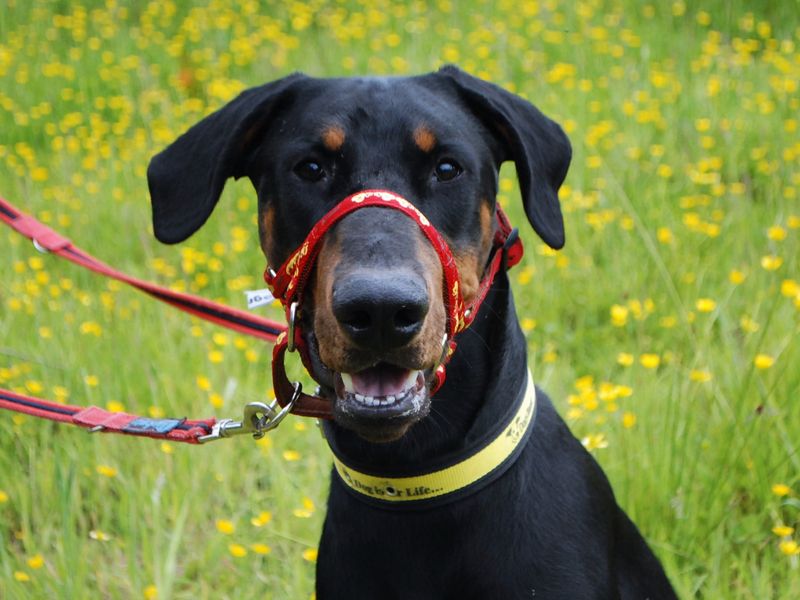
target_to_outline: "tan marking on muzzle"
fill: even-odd
[[[315,265],[309,285],[312,295],[308,300],[312,303],[314,333],[317,339],[320,357],[324,364],[330,368],[335,369],[332,365],[340,365],[346,362],[347,355],[343,341],[345,337],[332,310],[332,299],[334,280],[334,271],[341,260],[340,245],[331,241],[331,236],[326,236],[323,240]]]
[[[273,256],[274,240],[273,232],[275,217],[275,211],[273,205],[268,205],[266,209],[261,212],[258,219],[260,247],[267,260],[268,264],[273,265],[275,257]]]
[[[309,283],[312,299],[313,323],[320,359],[332,371],[349,373],[356,369],[366,368],[364,353],[357,348],[342,329],[333,312],[332,301],[335,273],[343,258],[340,245],[347,241],[329,235],[324,238],[316,262],[312,278]],[[429,294],[430,306],[421,330],[406,346],[394,350],[381,359],[396,364],[421,369],[432,368],[437,363],[442,351],[442,338],[445,332],[446,318],[442,291],[443,274],[440,261],[434,249],[420,231],[414,227],[417,232],[410,244],[414,244],[414,259],[418,267],[417,271],[423,275]],[[370,356],[368,360],[373,361],[375,356]]]
[[[321,136],[323,143],[327,149],[333,152],[339,151],[345,142],[346,136],[344,129],[339,125],[328,125],[322,132]]]
[[[479,216],[481,233],[480,247],[463,250],[451,247],[461,281],[462,294],[465,304],[469,305],[475,298],[479,289],[481,280],[491,247],[494,234],[492,212],[488,200],[485,199],[481,201]]]

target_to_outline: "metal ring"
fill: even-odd
[[[267,432],[277,427],[291,411],[295,404],[302,394],[302,384],[299,382],[294,382],[294,389],[291,400],[276,414],[274,414],[274,408],[277,404],[277,399],[270,404],[270,409],[273,411],[274,417],[266,417],[262,420],[265,422],[259,424],[258,430],[253,435],[254,438],[259,439]]]

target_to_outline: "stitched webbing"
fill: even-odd
[[[74,245],[70,240],[44,225],[29,215],[22,213],[0,196],[0,219],[22,235],[35,242],[37,247],[97,273],[127,284],[140,290],[159,300],[202,319],[225,327],[241,333],[272,342],[287,328],[282,324],[196,296],[175,291],[125,274],[98,260]]]
[[[77,425],[97,432],[116,433],[189,443],[199,443],[199,438],[211,433],[213,425],[217,422],[214,418],[201,420],[175,419],[156,419],[137,416],[122,412],[111,412],[95,406],[81,407],[51,402],[13,392],[9,390],[0,389],[0,408],[49,420]]]
[[[476,296],[468,307],[464,302],[457,265],[447,242],[421,211],[406,199],[390,191],[382,190],[366,190],[347,197],[322,217],[313,227],[304,241],[275,272],[268,268],[265,273],[265,279],[275,297],[280,300],[286,310],[287,320],[291,323],[298,305],[302,305],[304,289],[325,235],[340,220],[352,212],[367,207],[379,207],[400,211],[414,221],[431,244],[441,262],[444,282],[443,297],[447,315],[446,330],[446,347],[443,352],[443,359],[434,372],[430,383],[431,393],[435,393],[445,381],[445,368],[456,347],[455,336],[472,323],[498,271],[502,268],[509,268],[520,261],[523,251],[522,244],[500,207],[496,209],[497,229],[490,258]],[[292,341],[283,335],[278,339],[273,355],[273,385],[278,402],[285,407],[293,396],[294,390],[286,376],[284,364],[285,351],[290,343],[297,348],[307,370],[311,371],[312,366],[299,322],[294,324]],[[319,397],[301,393],[297,403],[309,408],[314,416],[332,418],[331,402]]]

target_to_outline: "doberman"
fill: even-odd
[[[443,263],[414,220],[397,211],[372,205],[344,216],[324,235],[298,317],[318,392],[332,402],[334,419],[323,427],[335,459],[317,566],[317,596],[322,599],[554,598],[655,599],[676,597],[663,569],[632,522],[618,506],[602,469],[570,432],[545,394],[528,383],[525,337],[520,329],[505,269],[496,275],[470,327],[458,335],[443,386],[432,394],[432,374],[441,361],[448,314],[443,297]],[[247,91],[188,130],[152,161],[148,171],[155,236],[164,243],[180,243],[208,219],[228,178],[247,176],[258,192],[260,244],[270,266],[281,265],[303,243],[311,228],[344,198],[364,190],[387,190],[414,205],[445,239],[457,266],[464,302],[474,302],[495,246],[498,169],[505,160],[514,160],[527,220],[545,243],[556,250],[564,245],[564,227],[557,194],[571,159],[571,146],[561,128],[524,99],[450,66],[433,73],[414,77],[318,79],[296,74]]]

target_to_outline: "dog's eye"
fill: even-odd
[[[296,175],[302,179],[312,182],[320,181],[326,174],[324,170],[320,164],[313,160],[304,160],[295,165],[293,170]]]
[[[462,167],[454,161],[449,159],[442,159],[436,166],[434,173],[437,180],[443,182],[451,181],[460,175],[463,171]]]

